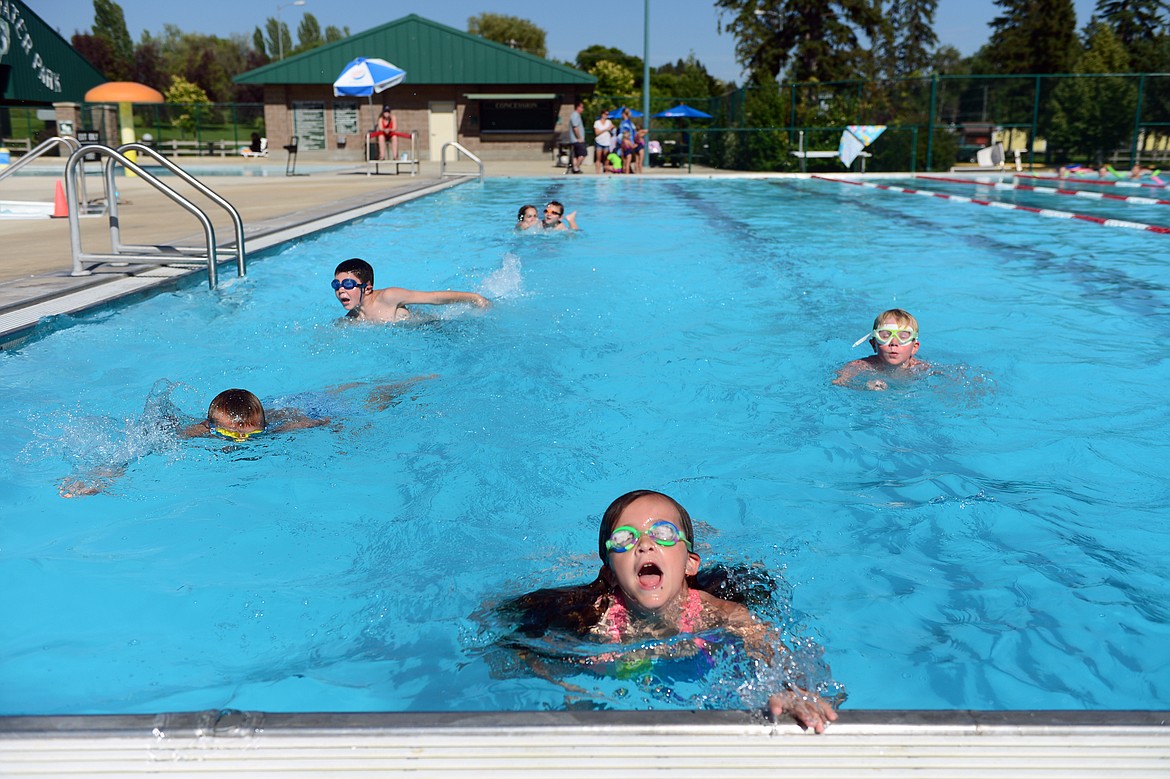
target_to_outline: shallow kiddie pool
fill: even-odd
[[[820,649],[854,708],[1021,709],[1165,709],[1170,673],[1162,659],[1167,639],[1165,387],[1170,374],[1160,346],[1170,331],[1165,237],[855,189],[828,182],[574,180],[573,185],[517,180],[457,189],[286,246],[213,294],[199,286],[41,327],[40,337],[0,358],[7,433],[0,441],[0,601],[8,626],[0,640],[0,711],[9,714],[134,713],[231,708],[272,711],[484,711],[564,708],[564,689],[530,674],[502,672],[474,615],[485,603],[540,586],[587,580],[596,572],[596,520],[611,499],[633,487],[659,488],[678,498],[696,518],[704,561],[762,567],[783,577],[779,598],[790,641]],[[372,261],[378,286],[477,289],[497,302],[487,315],[452,307],[419,327],[341,327],[328,283],[335,263],[353,255]],[[331,417],[331,426],[231,445],[157,435],[160,408],[201,416],[214,393],[233,385]],[[878,311],[899,305],[915,313],[935,376],[879,394],[829,384]],[[763,694],[703,676],[660,684],[590,678],[593,705],[615,708],[744,708]],[[582,236],[516,235],[509,230],[518,205],[553,197],[578,210]],[[61,478],[113,461],[131,462],[106,494],[66,501],[56,495]],[[367,387],[437,373],[383,411],[365,404]]]

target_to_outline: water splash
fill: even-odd
[[[482,293],[491,300],[504,300],[519,297],[523,294],[523,288],[522,265],[519,256],[507,251],[504,256],[500,267],[487,276],[481,284]]]

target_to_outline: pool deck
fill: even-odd
[[[0,776],[168,775],[175,776],[345,775],[614,777],[733,777],[1170,777],[1170,712],[1051,711],[999,712],[845,711],[824,736],[805,735],[791,722],[773,726],[745,712],[545,712],[445,714],[280,714],[226,711],[102,717],[0,717]],[[214,163],[266,168],[266,177],[207,176],[200,179],[235,206],[243,218],[248,252],[255,251],[468,181],[467,177],[439,180],[437,163],[423,163],[420,175],[365,175],[365,169],[340,170],[301,165],[302,176],[285,177],[283,160]],[[68,219],[0,220],[0,348],[17,347],[38,320],[173,285],[178,275],[205,274],[205,269],[138,265],[97,267],[92,275],[73,276]],[[143,244],[192,245],[203,235],[194,219],[138,179],[118,179],[123,240]],[[18,176],[0,182],[0,200],[52,201],[56,177]],[[565,173],[550,162],[487,162],[487,177],[563,177]],[[83,247],[88,251],[109,251],[109,220],[102,216],[81,219]],[[219,241],[232,237],[231,224],[221,210],[208,208]],[[688,176],[686,169],[647,169],[647,176]],[[235,276],[234,264],[220,264],[221,280]],[[501,221],[509,223],[515,203],[502,204]],[[697,168],[691,175],[721,175]]]

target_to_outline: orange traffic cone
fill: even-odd
[[[53,218],[67,218],[69,215],[69,210],[62,182],[57,179],[55,191]]]

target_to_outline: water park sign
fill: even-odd
[[[79,102],[87,90],[105,81],[101,74],[83,58],[54,30],[19,0],[0,0],[0,97],[10,100],[33,103],[48,103],[64,101]]]

